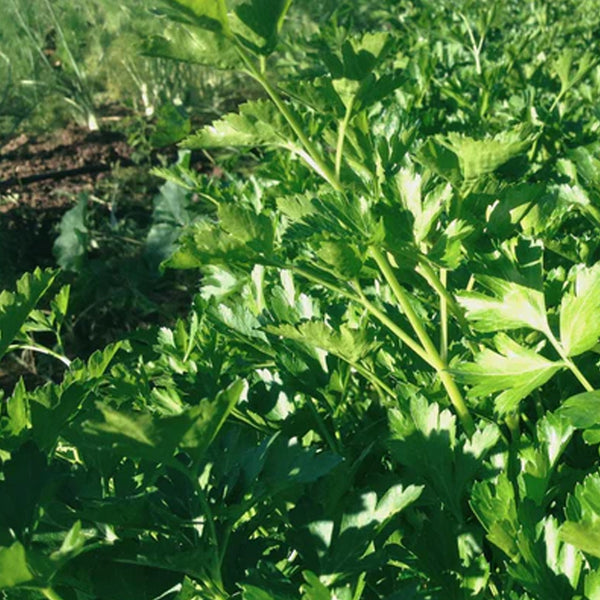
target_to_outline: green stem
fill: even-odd
[[[470,331],[470,326],[461,308],[453,297],[448,291],[446,283],[447,275],[446,269],[441,269],[439,278],[433,268],[426,260],[422,260],[417,267],[416,271],[423,277],[440,297],[440,309],[447,311],[449,310],[456,319],[461,327],[465,335],[469,335]],[[467,346],[473,355],[477,352],[477,348],[471,342],[467,342]],[[474,278],[469,283],[471,289],[475,282]],[[442,323],[446,323],[447,329],[447,317],[442,319]],[[442,336],[445,332],[442,328]]]
[[[548,329],[545,333],[552,345],[556,350],[565,364],[571,371],[582,385],[585,390],[589,392],[594,391],[594,388],[572,360],[565,352],[565,351],[561,344],[550,330]]]
[[[57,353],[50,349],[43,346],[28,344],[11,344],[8,349],[11,350],[28,350],[36,352],[50,356],[60,361],[68,367],[72,366],[71,365],[71,361],[66,357],[62,355]]]
[[[380,310],[363,295],[359,292],[358,296],[334,284],[330,283],[302,268],[288,265],[285,268],[298,274],[307,279],[360,304],[373,316],[377,319],[384,325],[406,345],[431,366],[433,366],[426,351],[391,319],[384,313]]]
[[[366,572],[361,572],[356,585],[352,600],[359,600],[362,596],[366,583]]]
[[[331,435],[327,428],[326,424],[316,408],[313,403],[313,399],[309,397],[307,403],[317,423],[319,430],[332,451],[337,454],[342,454],[342,452],[335,440]]]
[[[447,365],[441,357],[410,302],[406,293],[398,281],[389,262],[383,253],[375,247],[371,247],[370,252],[391,289],[405,315],[409,321],[423,348],[430,358],[429,362],[436,371],[442,382],[467,434],[471,435],[475,429],[473,420],[457,385],[453,378],[447,369]]]
[[[40,590],[47,600],[62,600],[62,597],[52,588],[50,587],[46,587],[48,588],[43,588]]]
[[[395,391],[391,388],[376,375],[361,365],[357,363],[348,361],[348,364],[353,368],[360,374],[377,388],[385,392],[389,395],[393,397],[395,396]]]
[[[335,159],[335,177],[339,180],[341,169],[343,150],[346,134],[347,127],[353,111],[354,99],[352,99],[346,108],[346,111],[344,117],[339,126],[338,136]]]
[[[175,459],[170,461],[169,465],[190,479],[195,489],[203,511],[208,532],[208,536],[213,547],[212,564],[209,571],[214,581],[211,583],[215,584],[219,595],[223,593],[223,586],[220,557],[224,549],[220,550],[220,546],[218,536],[216,529],[214,516],[204,490],[201,486],[199,481],[198,464],[194,469],[189,469],[179,461]]]
[[[243,48],[238,47],[239,53],[248,70],[248,74],[256,80],[264,89],[282,115],[286,120],[314,162],[318,167],[319,172],[336,191],[340,192],[344,189],[335,174],[322,158],[314,145],[305,133],[301,125],[280,96],[275,88],[269,82],[266,78],[255,66]]]
[[[440,269],[440,282],[444,291],[444,293],[439,294],[440,304],[440,355],[443,361],[447,363],[448,355],[448,348],[449,344],[448,337],[448,310],[447,275],[447,269]]]

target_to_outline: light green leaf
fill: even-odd
[[[594,556],[600,558],[600,473],[594,473],[585,478],[583,482],[576,485],[574,493],[568,497],[565,510],[567,518],[560,531],[561,539]]]
[[[489,332],[529,327],[544,332],[548,330],[545,301],[544,295],[542,291],[511,281],[496,277],[480,275],[476,279],[493,293],[494,297],[478,292],[461,292],[457,297],[459,304],[465,309],[467,319],[472,322],[475,329],[485,332]]]
[[[197,64],[210,66],[220,69],[234,69],[241,70],[243,65],[235,46],[229,39],[219,33],[186,26],[179,24],[167,26],[161,34],[152,36],[145,40],[142,49],[143,54],[159,58],[164,58],[192,64]]]
[[[353,279],[358,275],[362,267],[363,262],[356,248],[343,242],[327,240],[320,242],[317,256],[326,263],[332,267],[334,271],[345,279]]]
[[[447,268],[454,269],[458,267],[465,253],[463,247],[463,241],[471,235],[474,229],[471,225],[464,221],[459,219],[453,219],[445,228],[428,253],[429,258],[439,264]]]
[[[353,528],[361,529],[373,523],[381,525],[413,503],[419,498],[425,486],[418,486],[412,485],[405,487],[399,484],[390,488],[378,500],[376,492],[368,492],[361,496],[361,503],[364,508],[361,512],[345,514],[342,519],[340,533]]]
[[[86,538],[83,532],[82,533],[81,521],[77,520],[67,533],[59,550],[51,554],[52,560],[58,562],[64,562],[78,555],[85,545]]]
[[[161,0],[166,4],[188,17],[193,19],[196,24],[207,29],[228,32],[229,28],[228,22],[226,0]]]
[[[525,128],[519,127],[509,131],[502,133],[491,138],[479,140],[457,133],[451,133],[444,139],[439,141],[457,155],[462,173],[465,180],[473,180],[489,174],[493,172],[511,159],[524,153],[532,143],[534,138]]]
[[[352,363],[357,363],[376,348],[376,344],[367,338],[367,334],[362,330],[353,329],[346,325],[342,325],[335,330],[322,322],[316,321],[305,321],[296,326],[285,324],[278,326],[267,326],[267,332],[323,349]]]
[[[572,69],[574,57],[574,51],[572,47],[565,47],[561,54],[552,64],[553,71],[559,78],[561,85],[560,95],[562,95],[581,80],[597,63],[597,59],[592,52],[587,51],[581,56],[576,72]]]
[[[23,379],[20,379],[16,385],[12,394],[8,399],[6,403],[8,421],[5,427],[5,431],[15,436],[19,434],[24,429],[31,425],[29,402],[27,398],[27,393]]]
[[[13,543],[10,547],[0,547],[0,589],[10,588],[33,580],[34,576],[27,565],[26,553],[25,549],[19,541]]]
[[[245,103],[239,107],[239,112],[226,115],[221,119],[191,135],[182,142],[181,147],[195,149],[218,147],[287,146],[289,138],[287,134],[288,128],[272,103],[268,101],[260,100]]]
[[[327,588],[319,579],[317,575],[310,571],[304,571],[302,574],[304,578],[305,582],[302,586],[301,590],[303,593],[302,600],[331,600],[331,595]]]
[[[510,557],[516,561],[519,555],[517,533],[520,527],[518,518],[513,486],[505,473],[501,473],[495,484],[488,482],[476,482],[473,487],[470,504],[477,518],[487,532],[488,539]]]
[[[215,224],[207,220],[202,220],[194,223],[184,231],[179,241],[179,248],[162,264],[172,268],[181,269],[199,268],[208,264],[223,264],[229,267],[237,262],[244,264],[255,261],[258,257],[250,245],[245,244],[220,228]]]
[[[218,212],[221,227],[231,235],[236,240],[242,243],[247,244],[254,250],[259,252],[268,253],[272,250],[274,235],[274,229],[272,221],[265,214],[258,214],[248,207],[244,207],[237,204],[219,204]]]
[[[594,391],[590,392],[584,392],[571,397],[564,401],[555,413],[563,417],[574,427],[580,429],[586,429],[600,424],[600,391]]]
[[[561,344],[568,356],[575,356],[593,348],[598,342],[600,335],[600,262],[590,268],[581,268],[577,271],[575,279],[569,291],[564,295],[560,309],[560,336]]]
[[[596,557],[600,559],[600,523],[595,523],[591,525],[584,523],[565,522],[560,530],[560,538],[564,541],[572,545],[586,553]]]
[[[498,334],[495,338],[495,343],[498,353],[486,348],[475,357],[475,362],[461,365],[455,372],[464,381],[474,386],[469,390],[469,397],[476,399],[500,392],[495,401],[495,409],[501,416],[516,409],[520,401],[551,378],[554,373],[563,367],[563,363],[549,360],[534,351],[520,345],[504,334]]]
[[[399,171],[395,178],[396,185],[404,208],[410,212],[414,218],[413,229],[415,242],[419,244],[425,240],[429,233],[437,222],[439,217],[450,200],[452,193],[451,185],[447,184],[437,187],[423,198],[422,191],[422,177],[411,168],[404,168]]]
[[[290,600],[289,596],[285,595],[281,595],[271,590],[266,590],[250,584],[241,584],[242,592],[242,596],[243,600]]]
[[[600,570],[596,570],[592,571],[585,574],[585,578],[584,589],[585,598],[589,600],[600,600]]]

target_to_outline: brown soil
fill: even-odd
[[[92,132],[73,125],[49,134],[35,136],[22,134],[0,147],[0,289],[21,273],[39,266],[54,266],[52,247],[56,234],[56,227],[65,211],[71,207],[80,192],[92,192],[105,178],[110,177],[112,168],[134,165],[131,158],[133,150],[127,143],[124,134],[108,131]]]
[[[54,207],[62,207],[69,202],[68,198],[81,191],[91,191],[96,180],[114,165],[131,164],[130,156],[132,152],[122,134],[114,132],[90,132],[73,126],[53,133],[41,136],[29,136],[22,134],[5,144],[0,150],[0,213],[7,213],[18,207],[28,206],[33,209],[47,210]],[[31,180],[39,177],[38,181]]]

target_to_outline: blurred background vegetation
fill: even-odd
[[[140,40],[161,31],[162,20],[156,17],[153,3],[142,0],[90,0],[83,3],[75,3],[64,0],[4,0],[3,22],[0,34],[0,143],[24,127],[29,131],[44,131],[56,128],[74,120],[92,130],[101,126],[103,118],[120,109],[126,109],[136,116],[152,117],[159,107],[169,104],[181,105],[195,118],[206,120],[220,115],[234,100],[249,97],[255,88],[250,81],[238,81],[235,75],[216,72],[212,69],[146,57],[140,53]],[[295,31],[308,33],[315,23],[326,21],[337,5],[330,0],[319,2],[311,1],[302,3],[293,15]]]

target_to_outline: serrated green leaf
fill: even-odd
[[[191,122],[185,111],[182,107],[170,103],[160,107],[157,113],[157,119],[154,131],[151,134],[150,141],[153,146],[160,148],[178,142],[189,134],[191,130]]]
[[[196,149],[204,148],[223,147],[287,146],[289,137],[287,137],[288,127],[272,103],[268,101],[261,100],[244,103],[240,106],[238,113],[230,113],[212,124],[201,129],[184,140],[180,145],[185,148]]]
[[[274,229],[272,221],[265,214],[258,214],[250,208],[241,206],[236,204],[219,204],[218,213],[221,227],[231,235],[236,240],[249,246],[257,252],[270,253],[273,245],[274,233]]]
[[[56,275],[55,271],[37,269],[32,273],[27,273],[18,280],[16,286],[16,292],[4,291],[0,293],[0,359],[6,353],[10,344],[26,321],[29,315],[40,299],[46,292],[53,282]]]
[[[208,264],[223,264],[228,267],[238,262],[245,264],[255,261],[258,257],[251,247],[236,239],[208,220],[201,220],[193,224],[185,230],[179,240],[179,247],[163,264],[169,267],[177,269],[184,269],[199,268]]]
[[[241,584],[242,592],[242,596],[243,600],[290,600],[289,596],[285,595],[281,595],[271,590],[265,590],[250,584]]]
[[[167,26],[161,35],[155,35],[146,39],[142,47],[142,51],[145,55],[185,62],[186,63],[210,66],[220,69],[231,69],[242,70],[243,64],[235,46],[229,39],[219,33],[203,30],[193,27],[188,27],[179,24]]]
[[[428,253],[428,257],[433,261],[442,266],[451,269],[456,269],[460,264],[463,259],[465,252],[463,248],[463,241],[467,239],[475,229],[465,221],[458,219],[453,219],[445,228],[433,245]]]
[[[565,522],[560,529],[560,538],[564,541],[572,545],[586,553],[596,557],[600,559],[600,523],[596,523],[592,525],[584,523]]]
[[[438,140],[432,137],[427,140],[419,149],[416,155],[416,159],[422,164],[444,179],[452,184],[458,185],[462,178],[458,156]]]
[[[585,578],[584,589],[585,598],[589,600],[600,600],[600,570],[595,570],[585,574]]]
[[[574,552],[571,546],[563,542],[560,538],[560,527],[557,519],[550,516],[545,519],[544,524],[544,540],[546,548],[546,560],[551,569],[563,577],[567,577],[571,587],[576,588],[578,584],[584,562],[583,556],[579,553]]]
[[[223,31],[227,32],[229,28],[227,13],[227,8],[225,0],[161,0],[174,9],[179,11],[188,18],[192,18],[195,23],[204,28],[217,31]]]
[[[560,309],[560,340],[567,356],[576,356],[591,349],[597,344],[600,337],[600,262],[590,268],[582,268],[577,271],[575,279],[569,291],[564,295]]]
[[[336,330],[319,321],[305,321],[296,326],[285,324],[277,326],[269,326],[265,329],[270,333],[294,340],[323,349],[352,363],[356,363],[373,351],[376,346],[374,342],[370,340],[364,331],[353,329],[346,325],[342,325]]]
[[[470,503],[474,513],[487,532],[488,539],[515,561],[519,555],[517,540],[517,533],[519,529],[519,524],[513,486],[506,475],[502,472],[494,485],[488,482],[476,482],[473,487]]]
[[[27,398],[27,394],[23,380],[21,378],[16,385],[11,396],[7,400],[6,405],[8,420],[6,427],[6,431],[12,435],[16,436],[31,424],[29,403]]]
[[[532,288],[515,282],[495,277],[482,275],[476,279],[493,293],[495,298],[478,292],[463,292],[457,295],[458,302],[465,310],[467,319],[472,322],[475,329],[485,332],[489,332],[529,327],[544,332],[548,331],[548,327],[544,294],[541,290]]]
[[[361,529],[373,523],[381,525],[413,503],[421,496],[424,486],[416,486],[412,485],[405,487],[399,484],[389,488],[378,500],[376,492],[369,492],[361,496],[361,503],[363,507],[362,512],[345,514],[342,519],[340,533],[352,528]]]
[[[145,458],[158,462],[168,461],[179,446],[198,459],[202,456],[220,429],[228,415],[238,401],[245,387],[245,383],[239,380],[220,393],[212,401],[204,400],[197,406],[189,408],[177,415],[163,417],[155,414],[117,410],[106,404],[98,403],[97,407],[103,419],[89,420],[84,423],[84,432],[91,437],[96,437],[100,445],[127,453],[128,456]]]
[[[403,207],[413,215],[413,230],[415,243],[420,244],[424,241],[437,222],[441,214],[450,201],[452,191],[449,184],[439,186],[423,197],[422,190],[422,176],[413,169],[405,168],[399,171],[395,178],[395,181]]]
[[[489,174],[493,172],[511,159],[524,153],[532,143],[534,138],[525,128],[518,128],[487,139],[479,140],[457,133],[452,133],[439,141],[457,155],[462,174],[465,180],[473,180]]]
[[[77,520],[66,534],[59,550],[51,554],[52,560],[58,563],[62,563],[78,555],[85,545],[86,538],[82,531],[81,521]]]
[[[574,427],[580,429],[585,429],[597,426],[600,422],[600,391],[593,391],[591,392],[584,392],[571,397],[564,401],[556,412],[556,414],[563,417]]]
[[[363,262],[357,250],[352,246],[343,242],[325,240],[320,243],[317,252],[317,256],[327,264],[332,267],[334,271],[345,279],[352,279],[358,276],[361,270]]]
[[[327,588],[319,579],[317,575],[310,571],[305,571],[302,573],[305,583],[301,586],[301,590],[303,593],[302,600],[331,600],[331,595]]]
[[[254,47],[262,54],[270,54],[275,48],[278,34],[281,30],[286,14],[291,4],[292,0],[250,0],[238,5],[234,10],[241,22],[255,34],[261,42]],[[245,37],[242,30],[241,35]]]
[[[191,428],[186,432],[182,440],[182,447],[186,448],[188,452],[198,460],[202,457],[224,424],[229,415],[247,389],[247,383],[243,380],[237,380],[228,387],[217,394],[213,401],[203,400],[198,408],[198,416],[194,421]]]
[[[564,366],[562,362],[556,362],[545,358],[536,352],[522,346],[504,334],[498,334],[495,338],[495,344],[498,352],[486,349],[476,355],[474,363],[465,363],[455,370],[456,374],[464,381],[474,386],[469,390],[469,398],[483,398],[491,394],[500,393],[495,400],[495,408],[499,415],[504,415],[516,409],[520,401],[551,378],[556,372]]]

